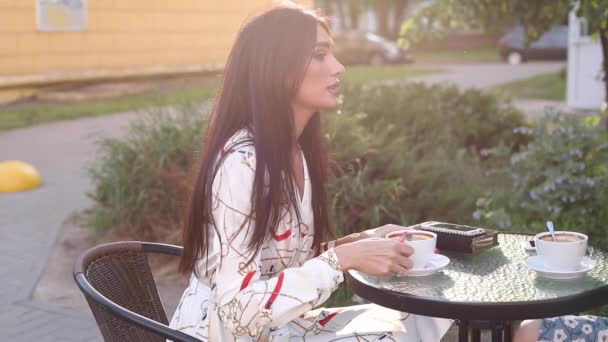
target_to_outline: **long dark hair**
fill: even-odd
[[[200,153],[193,187],[186,213],[183,232],[183,243],[184,249],[179,268],[181,272],[196,272],[197,259],[207,257],[211,243],[209,231],[214,224],[212,213],[212,183],[217,171],[216,161],[227,140],[244,127],[252,132],[256,154],[256,167],[251,196],[252,209],[249,217],[255,218],[248,248],[252,259],[260,251],[265,240],[277,229],[282,209],[286,202],[297,209],[298,198],[292,183],[293,166],[294,120],[291,104],[300,87],[313,52],[319,25],[329,32],[328,24],[314,12],[290,3],[282,3],[255,17],[242,27],[229,55],[225,69],[223,82],[209,121],[206,138]],[[315,112],[299,138],[299,143],[307,161],[312,191],[312,205],[314,216],[314,228],[313,247],[319,253],[321,243],[327,235],[335,237],[329,218],[325,186],[327,175],[327,155],[320,114]]]

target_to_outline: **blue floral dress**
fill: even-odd
[[[608,342],[608,318],[593,316],[561,316],[563,317],[549,318],[542,321],[539,341],[564,342]]]

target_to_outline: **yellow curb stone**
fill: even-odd
[[[42,184],[42,180],[37,170],[31,165],[22,161],[13,160],[9,161],[0,162],[0,193],[24,191],[38,187]]]

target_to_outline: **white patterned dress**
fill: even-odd
[[[311,186],[305,159],[304,164],[305,182],[302,200],[298,203],[302,222],[298,224],[294,208],[286,209],[276,234],[268,239],[251,264],[246,265],[251,256],[246,253],[249,234],[247,227],[240,229],[251,208],[250,198],[255,167],[255,151],[253,145],[247,142],[251,137],[249,131],[241,130],[229,140],[222,151],[223,159],[213,183],[213,215],[221,240],[211,228],[213,242],[208,257],[208,275],[205,277],[205,264],[202,259],[197,265],[202,280],[193,274],[173,317],[170,326],[205,341],[221,342],[228,341],[412,341],[437,342],[453,322],[448,320],[411,315],[373,305],[362,305],[343,308],[318,308],[344,280],[338,259],[332,249],[333,243],[324,244],[324,252],[316,257],[312,247],[313,233],[313,213],[311,203]]]

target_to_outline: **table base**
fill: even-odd
[[[492,342],[512,342],[514,333],[513,321],[477,321],[459,320],[458,322],[459,330],[459,342],[469,342],[469,331],[470,329],[471,342],[481,342],[481,333],[480,329],[491,329],[492,335]]]

